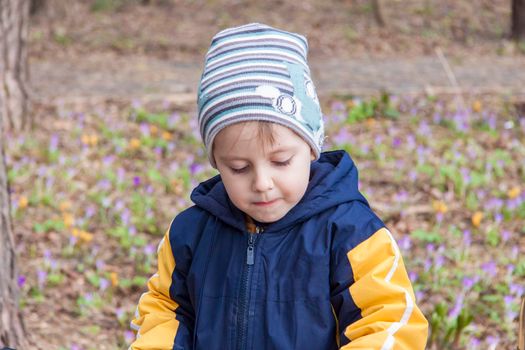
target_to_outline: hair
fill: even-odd
[[[263,148],[267,146],[268,145],[273,145],[275,142],[273,127],[272,123],[268,121],[259,121],[258,124],[257,136],[260,143],[262,144]]]

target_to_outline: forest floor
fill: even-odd
[[[361,170],[363,191],[398,239],[423,310],[428,317],[436,316],[434,348],[453,348],[443,335],[465,311],[475,315],[472,323],[462,332],[458,349],[511,348],[515,341],[516,307],[524,292],[525,262],[517,258],[525,253],[524,116],[525,46],[508,41],[510,1],[433,1],[399,0],[384,2],[385,28],[376,23],[370,1],[300,1],[272,0],[263,2],[158,0],[144,6],[133,0],[51,1],[53,8],[34,14],[29,39],[29,57],[36,124],[31,136],[9,135],[8,151],[14,223],[18,247],[23,309],[30,336],[44,349],[125,349],[133,337],[128,325],[148,277],[155,271],[154,248],[175,214],[189,205],[188,193],[195,184],[213,174],[202,153],[194,121],[195,93],[203,58],[212,36],[222,28],[257,21],[305,34],[309,38],[311,66],[327,119],[329,146],[348,149]],[[460,87],[456,89],[444,66],[449,63]],[[438,303],[446,305],[447,315],[439,319]],[[439,49],[445,54],[446,63],[438,58]],[[463,93],[461,99],[453,96],[458,90]],[[384,91],[387,101],[377,98]]]

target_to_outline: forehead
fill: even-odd
[[[272,133],[268,135],[260,132],[260,122],[247,122],[234,124],[225,128],[219,132],[214,141],[214,152],[222,155],[234,152],[240,152],[242,153],[253,152],[253,148],[270,152],[277,150],[283,150],[305,147],[309,148],[307,143],[293,131],[286,127],[278,124],[272,123],[271,128],[267,128]]]

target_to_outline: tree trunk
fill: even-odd
[[[18,131],[26,129],[30,126],[28,92],[26,84],[28,80],[28,69],[26,44],[28,32],[29,6],[29,0],[0,0],[0,100],[3,101],[0,105],[0,109],[4,119],[4,129]]]
[[[19,293],[15,257],[15,249],[10,216],[10,205],[4,147],[6,143],[5,130],[6,126],[16,130],[20,130],[27,126],[27,114],[28,110],[27,95],[25,88],[25,82],[27,78],[27,63],[25,49],[25,39],[27,35],[27,23],[29,4],[28,0],[0,0],[0,347],[5,346],[22,350],[30,348],[21,313],[18,306]]]
[[[513,39],[518,40],[525,40],[525,0],[512,0],[512,26],[511,31]]]
[[[5,346],[20,349],[29,349],[24,325],[21,313],[18,308],[18,294],[17,273],[15,259],[14,243],[10,218],[10,202],[8,188],[4,148],[4,142],[5,138],[1,137],[0,140],[0,347]],[[0,135],[3,135],[3,129],[0,125]],[[0,114],[0,124],[2,124]]]
[[[375,18],[378,25],[382,27],[384,27],[386,24],[383,14],[382,7],[380,0],[372,0],[372,4],[374,15]]]

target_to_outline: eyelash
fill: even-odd
[[[290,164],[291,160],[291,158],[288,159],[288,160],[280,162],[274,162],[275,165],[280,166],[286,166]]]
[[[291,162],[292,158],[288,159],[288,160],[280,162],[272,162],[277,166],[281,167],[288,166]],[[241,174],[248,170],[248,166],[247,166],[239,169],[233,168],[231,168],[231,171],[236,174]]]

